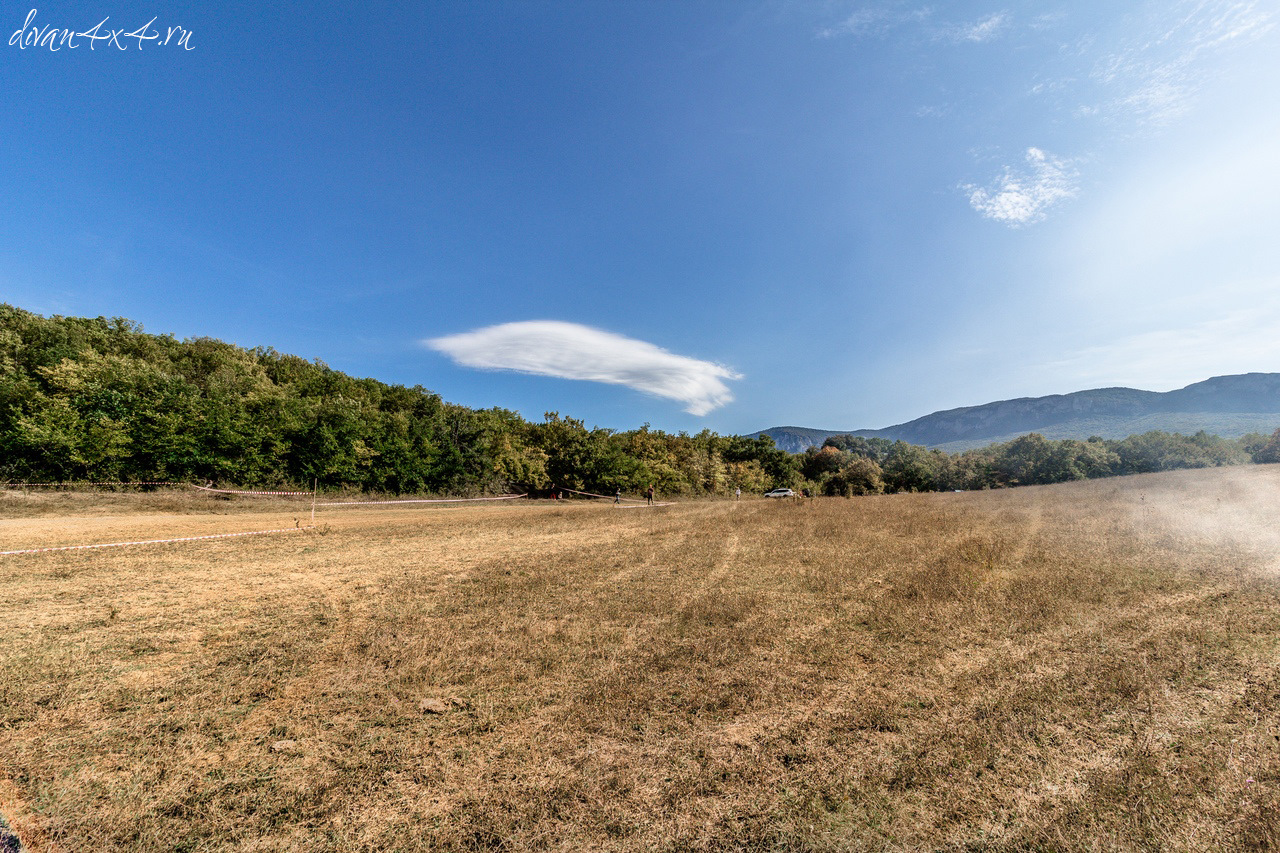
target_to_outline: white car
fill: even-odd
[[[779,498],[794,497],[796,493],[791,488],[778,488],[764,494],[764,497],[769,498]]]

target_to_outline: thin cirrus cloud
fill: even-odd
[[[1246,52],[1274,36],[1279,18],[1273,0],[1168,0],[1131,10],[1123,5],[1097,15],[1082,16],[1052,10],[1026,19],[996,8],[976,19],[944,21],[932,6],[916,5],[912,0],[863,0],[852,13],[817,33],[824,38],[900,40],[905,50],[927,42],[1008,50],[1012,60],[1038,44],[1041,58],[1028,70],[1023,85],[1027,96],[1006,119],[999,113],[985,123],[1007,139],[1026,115],[1063,129],[1058,144],[1089,152],[1090,162],[1113,144],[1158,135],[1200,108],[1203,93],[1240,62],[1267,62],[1256,53],[1251,61]],[[983,216],[1015,228],[1043,221],[1060,202],[1078,194],[1077,161],[1038,156],[1031,148],[1024,163],[1015,163],[985,186],[962,184],[972,209]],[[964,117],[966,101],[918,107],[917,116],[928,119]],[[1006,148],[1008,143],[996,137],[977,148]],[[1010,62],[1010,69],[1025,68],[1022,62]]]
[[[575,323],[555,321],[527,321],[502,324],[424,341],[424,345],[442,353],[461,366],[622,385],[641,392],[683,403],[690,414],[702,416],[734,400],[725,380],[741,379],[741,375],[725,366],[672,353],[652,344]]]
[[[1046,217],[1049,208],[1076,195],[1078,191],[1078,173],[1070,161],[1057,158],[1038,148],[1027,148],[1023,167],[1006,167],[1001,175],[985,188],[967,184],[962,188],[968,192],[971,207],[983,216],[1015,228],[1041,221]]]
[[[1176,5],[1148,25],[1143,38],[1136,39],[1099,58],[1088,76],[1101,92],[1101,102],[1091,108],[1091,112],[1111,118],[1124,117],[1140,125],[1165,125],[1187,113],[1205,81],[1213,76],[1215,68],[1231,51],[1260,39],[1275,27],[1274,13],[1255,0],[1197,0]]]
[[[872,6],[866,6],[856,10],[841,21],[831,26],[819,29],[817,35],[821,38],[853,37],[858,38],[869,36],[883,37],[893,30],[906,25],[923,23],[931,16],[931,10],[924,8],[909,10],[892,9]]]
[[[954,42],[969,42],[976,43],[988,41],[999,36],[1009,26],[1010,18],[1006,13],[1001,12],[990,15],[974,23],[964,24],[947,28],[943,32],[944,37]]]
[[[935,40],[957,43],[976,43],[990,40],[1005,32],[1010,22],[1010,16],[1003,12],[992,13],[975,22],[952,24],[933,21],[934,11],[929,7],[906,9],[869,5],[858,9],[834,25],[820,29],[817,35],[822,38],[852,37],[856,39],[866,37],[883,37],[900,28],[918,25],[922,27],[926,36]]]

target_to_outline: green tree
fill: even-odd
[[[901,441],[895,441],[890,448],[882,465],[884,482],[887,489],[894,492],[913,492],[938,490],[939,486],[939,465],[942,454],[930,451],[922,447]]]
[[[849,497],[878,494],[885,492],[885,482],[881,468],[874,460],[863,456],[849,455],[842,466],[836,471],[829,474],[823,485],[823,494]]]
[[[1277,429],[1270,437],[1252,456],[1253,461],[1257,463],[1270,464],[1280,462],[1280,429]]]

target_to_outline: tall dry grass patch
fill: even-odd
[[[325,533],[18,558],[1,561],[0,660],[0,809],[35,842],[70,850],[429,850],[1268,849],[1280,814],[1280,660],[1277,656],[1280,471],[1262,466],[984,493],[909,495],[789,502],[700,503],[625,512],[588,504],[324,513]],[[124,502],[110,510],[129,528],[205,529],[213,522],[256,525],[291,508],[229,502],[218,517]],[[6,541],[110,533],[92,504],[0,521]]]

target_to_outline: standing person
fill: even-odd
[[[654,500],[654,488],[651,483],[648,487],[646,494],[647,500],[647,504],[651,506]]]
[[[616,491],[614,503],[616,505],[620,504],[622,497],[620,486]]]
[[[741,488],[737,487],[735,490],[735,501],[740,500],[741,496]]]

